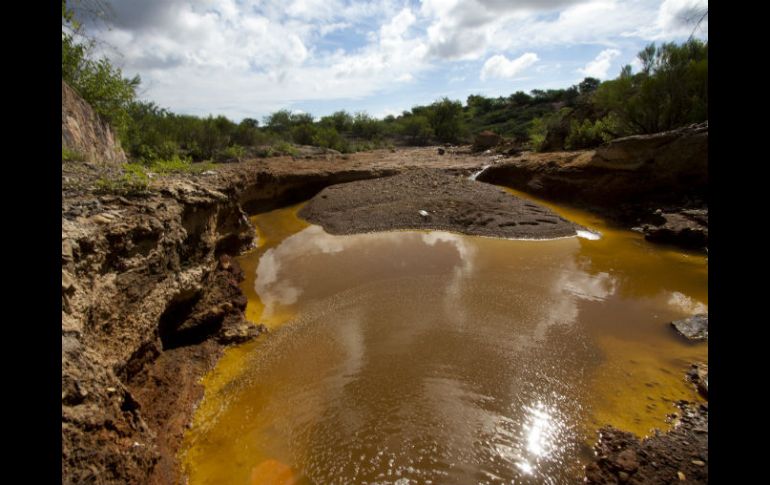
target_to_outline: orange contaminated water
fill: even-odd
[[[247,277],[242,286],[249,299],[248,318],[271,328],[268,336],[228,351],[215,369],[203,379],[206,391],[187,436],[181,456],[190,484],[415,484],[578,483],[598,427],[608,423],[643,435],[663,427],[676,399],[700,399],[683,377],[691,362],[707,360],[707,344],[689,344],[673,332],[667,322],[707,310],[707,261],[703,255],[650,244],[637,233],[613,227],[596,216],[509,190],[513,194],[532,199],[601,235],[600,239],[570,238],[546,241],[515,241],[438,232],[404,231],[336,237],[297,218],[298,205],[252,217],[259,236],[258,248],[239,259]]]

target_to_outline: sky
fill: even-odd
[[[695,24],[707,7],[707,0],[398,0],[367,1],[333,0],[100,0],[108,6],[106,20],[96,22],[80,16],[88,33],[101,40],[99,50],[130,77],[138,73],[143,81],[138,95],[176,113],[197,115],[222,114],[237,122],[246,117],[262,120],[266,115],[281,109],[309,113],[318,118],[338,110],[363,111],[380,118],[446,97],[464,102],[471,93],[494,97],[535,89],[567,88],[588,76],[604,79],[615,78],[626,63],[638,67],[637,53],[650,42],[684,41],[692,34]],[[708,39],[707,17],[695,32],[695,38]]]

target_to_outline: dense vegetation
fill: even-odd
[[[265,117],[261,127],[258,120],[247,118],[237,123],[222,116],[201,117],[176,114],[151,102],[137,99],[136,90],[140,83],[139,77],[127,78],[107,60],[93,58],[93,39],[87,39],[62,0],[62,77],[114,126],[128,155],[134,160],[147,166],[208,160],[225,161],[252,156],[266,157],[276,154],[296,154],[296,145],[310,145],[337,150],[344,153],[386,146],[470,142],[476,133],[485,130],[495,131],[519,145],[539,150],[577,149],[592,147],[616,137],[632,134],[657,132],[708,119],[708,44],[692,39],[680,45],[669,43],[658,46],[651,44],[638,54],[643,68],[634,75],[629,65],[623,68],[618,78],[603,82],[590,77],[566,89],[533,90],[529,94],[519,91],[507,97],[490,98],[471,94],[464,103],[446,98],[379,120],[363,112],[352,114],[342,110],[316,120],[311,114],[282,110]]]

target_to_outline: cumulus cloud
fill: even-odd
[[[234,119],[263,116],[275,110],[314,100],[363,99],[386,91],[397,92],[413,83],[440,82],[424,73],[445,71],[454,65],[463,67],[463,77],[481,67],[481,79],[510,78],[539,60],[533,53],[547,48],[551,54],[563,46],[590,45],[610,50],[631,40],[635,46],[684,30],[688,13],[699,4],[698,0],[585,0],[422,0],[419,5],[412,0],[111,0],[112,14],[107,27],[97,34],[115,49],[105,51],[127,75],[141,74],[143,95],[174,111],[195,114],[221,113]],[[595,59],[582,69],[587,72],[606,73],[613,56],[606,59]],[[554,77],[560,72],[542,71],[534,77]],[[567,59],[548,59],[551,66]],[[513,52],[529,53],[512,60]],[[445,81],[459,76],[452,71]],[[578,65],[589,61],[581,58]]]
[[[622,53],[616,49],[605,49],[599,53],[595,59],[587,63],[585,67],[577,70],[586,76],[602,79],[606,78],[613,59]]]
[[[708,2],[705,0],[665,0],[661,5],[658,13],[657,24],[661,31],[661,36],[671,35],[688,36],[698,27],[696,33],[708,33],[708,18],[704,16],[708,9]],[[699,26],[698,21],[703,17],[702,21]]]
[[[503,55],[496,55],[489,58],[484,64],[481,70],[480,79],[484,81],[491,78],[508,79],[513,78],[526,69],[531,66],[539,60],[538,56],[534,53],[529,52],[524,54],[516,59],[510,60]]]

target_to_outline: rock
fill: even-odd
[[[98,115],[92,108],[78,93],[62,80],[62,148],[75,152],[83,157],[85,162],[115,165],[125,163],[127,159],[118,139],[109,124]]]
[[[655,225],[643,225],[643,232],[646,239],[653,242],[675,244],[682,247],[695,248],[702,248],[708,245],[708,209],[682,210],[678,212],[656,212],[662,223]]]
[[[224,329],[220,332],[219,341],[224,344],[237,344],[249,341],[255,338],[265,331],[265,327],[262,325],[255,325],[247,323],[243,323],[243,324],[231,326]]]
[[[473,151],[484,151],[493,148],[499,144],[502,140],[501,136],[496,133],[489,130],[485,130],[476,135],[473,145]]]
[[[616,459],[615,462],[618,467],[628,472],[633,472],[637,470],[639,466],[639,464],[635,450],[630,449],[626,449],[619,454]]]
[[[708,425],[708,410],[702,406],[682,401],[678,403],[683,415],[676,426],[666,433],[656,432],[642,440],[633,434],[608,426],[600,429],[599,438],[594,447],[596,458],[585,466],[584,473],[584,483],[608,485],[626,482],[642,484],[668,484],[683,477],[692,483],[708,483],[708,468],[701,459],[708,455],[708,436],[697,432]]]
[[[699,314],[680,320],[672,321],[671,324],[681,335],[691,340],[708,340],[708,313]]]
[[[697,389],[702,396],[707,399],[708,397],[708,365],[701,363],[692,364],[692,365],[687,375],[688,379],[696,385]]]
[[[443,155],[445,154],[445,150],[442,148],[438,148],[437,152],[438,152],[439,155]]]

